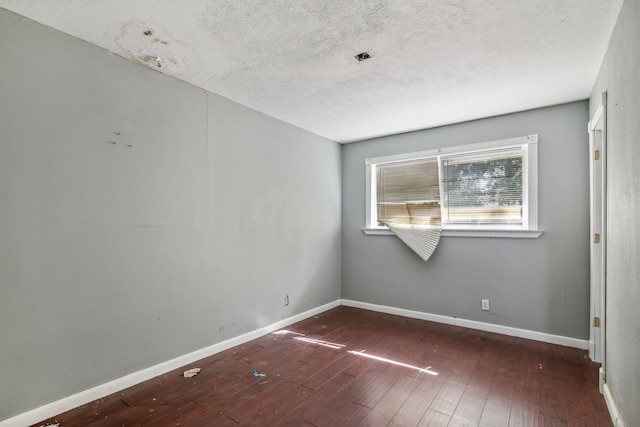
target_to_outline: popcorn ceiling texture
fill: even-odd
[[[120,56],[183,80],[284,121],[336,141],[347,142],[588,98],[623,0],[537,0],[517,3],[511,0],[470,1],[364,0],[351,2],[318,0],[281,1],[251,0],[194,0],[175,2],[164,0],[127,1],[59,0],[51,3],[34,0],[0,0],[0,6],[102,47]],[[366,51],[373,57],[365,62],[356,62],[354,55]]]

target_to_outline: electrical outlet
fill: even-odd
[[[288,306],[289,304],[289,295],[287,295],[289,294],[285,295],[284,302],[284,306]]]
[[[488,299],[482,299],[481,302],[482,310],[484,311],[488,311],[490,310],[490,306],[489,301]]]

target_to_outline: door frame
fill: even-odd
[[[588,124],[590,169],[590,327],[589,356],[593,361],[601,363],[600,372],[600,391],[605,380],[605,363],[606,301],[606,235],[607,213],[606,180],[606,144],[607,140],[606,123],[606,105],[607,95],[605,91],[601,96],[600,104]]]

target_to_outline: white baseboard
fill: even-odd
[[[340,299],[244,334],[173,359],[136,372],[78,393],[7,419],[0,421],[0,427],[21,427],[37,423],[69,410],[96,400],[186,365],[257,338],[340,305]]]
[[[625,427],[625,423],[621,417],[616,404],[612,396],[609,388],[606,382],[603,386],[603,395],[613,423],[614,427]]]
[[[587,350],[588,348],[588,340],[584,340],[511,327],[445,316],[403,309],[349,300],[341,299],[341,305],[381,312],[391,314],[414,318],[463,327],[529,339],[555,344]]]

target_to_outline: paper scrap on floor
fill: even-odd
[[[189,378],[194,376],[198,374],[201,370],[201,368],[193,368],[184,372],[183,375],[185,378]]]

